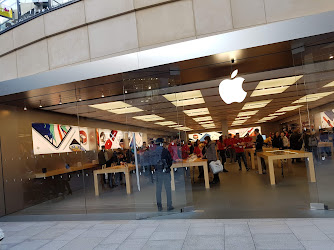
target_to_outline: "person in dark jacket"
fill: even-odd
[[[272,143],[272,147],[275,148],[282,149],[283,147],[283,142],[281,137],[279,133],[280,132],[276,132],[274,136],[273,135]]]
[[[263,138],[259,131],[259,129],[255,129],[256,140],[255,145],[255,150],[256,154],[258,152],[263,152],[263,148],[264,142]],[[266,166],[265,161],[262,157],[261,159],[261,163],[263,171],[263,174],[266,174]]]
[[[303,139],[301,135],[298,130],[297,128],[291,135],[290,138],[290,148],[294,150],[301,150],[303,143]],[[292,159],[292,163],[293,163],[295,159]],[[300,159],[297,159],[297,161],[300,161]]]
[[[158,211],[162,211],[162,203],[161,199],[162,185],[164,185],[166,191],[167,203],[167,211],[170,211],[174,209],[172,205],[171,182],[171,177],[170,173],[171,169],[170,169],[173,163],[173,159],[169,151],[163,147],[163,142],[164,142],[163,138],[159,138],[155,140],[156,147],[150,151],[150,157],[151,165],[155,167],[156,173],[155,171],[156,177],[156,196]]]

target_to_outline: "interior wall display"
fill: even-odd
[[[201,140],[199,141],[204,141],[204,139],[206,136],[210,136],[211,140],[218,140],[219,138],[222,134],[221,132],[208,132],[206,133],[201,133],[193,134],[189,134],[189,140],[192,141]]]
[[[122,131],[106,129],[97,129],[97,140],[99,148],[100,150],[102,146],[105,146],[106,149],[112,149],[123,148],[124,146],[123,142],[124,138],[124,134]]]
[[[135,132],[136,146],[137,147],[141,147],[143,144],[143,133],[137,132]],[[133,146],[133,132],[130,132],[128,133],[129,137],[129,142],[130,142],[129,144],[130,148],[133,148],[134,144]]]
[[[80,127],[79,129],[80,143],[83,148],[87,151],[95,150],[97,148],[95,132],[95,129],[86,127]]]
[[[261,127],[252,127],[248,128],[244,128],[238,129],[228,130],[229,134],[233,134],[231,135],[234,136],[237,134],[235,133],[239,133],[240,137],[243,137],[248,133],[250,137],[256,136],[254,132],[256,128],[259,129],[259,130],[261,134]]]
[[[325,111],[326,112],[321,112],[321,127],[324,128],[333,128],[334,124],[334,108],[333,110]]]

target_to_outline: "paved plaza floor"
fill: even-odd
[[[51,221],[29,222],[0,222],[0,227],[5,231],[5,237],[1,244],[1,249],[20,249],[24,250],[37,249],[51,250],[56,249],[68,250],[103,249],[180,249],[238,249],[242,250],[253,249],[317,249],[321,250],[334,249],[334,219],[308,218],[308,219],[225,219],[208,220],[194,219],[146,220],[90,221]]]

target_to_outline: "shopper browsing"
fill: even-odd
[[[259,129],[255,129],[256,140],[255,145],[255,150],[256,148],[255,152],[257,153],[258,152],[263,152],[263,148],[264,142],[263,138],[259,131]],[[263,171],[263,174],[266,174],[266,166],[265,162],[263,158],[261,158],[261,163]]]
[[[245,167],[247,171],[249,171],[249,167],[248,169],[245,153],[244,150],[245,144],[242,138],[241,139],[239,133],[237,133],[235,137],[233,142],[236,154],[236,157],[239,165],[239,169],[240,171],[242,170],[241,159],[243,160],[244,164]]]

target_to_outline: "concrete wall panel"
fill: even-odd
[[[265,9],[263,0],[231,0],[232,13],[233,19],[233,24],[234,28],[238,29],[253,26],[264,24],[266,23],[265,13]]]
[[[46,40],[41,41],[23,48],[17,51],[17,59],[18,77],[21,77],[35,74],[49,70],[48,53]]]
[[[87,27],[83,27],[78,29],[71,31],[52,37],[48,39],[48,49],[50,64],[50,69],[56,68],[77,63],[83,61],[87,61],[90,57],[89,52],[89,48]]]
[[[193,13],[192,1],[189,0],[185,1],[179,1],[159,6],[152,8],[146,9],[136,12],[138,34],[139,46],[142,47],[149,46],[155,44],[163,43],[195,36],[195,27]]]
[[[0,55],[5,53],[14,49],[13,31],[12,29],[11,31],[7,32],[0,36]]]
[[[14,52],[2,57],[0,57],[0,82],[3,81],[4,81],[17,78],[17,71],[16,56],[16,52]]]
[[[134,8],[133,0],[85,0],[86,21],[90,22],[116,15],[133,10]]]
[[[45,28],[45,33],[47,36],[75,27],[85,24],[85,15],[84,2],[79,2],[64,8],[59,9],[58,11],[54,11],[49,13],[44,16]]]
[[[225,31],[233,29],[231,9],[230,0],[212,0],[208,1],[198,0],[193,0],[194,14],[195,15],[196,33],[198,36],[211,33],[215,33],[221,31]]]
[[[92,59],[109,55],[138,48],[138,44],[136,22],[135,13],[129,13],[131,14],[124,15],[101,22],[89,25],[88,29],[90,45],[91,55]]]
[[[45,37],[44,22],[44,16],[35,19],[24,24],[19,26],[13,30],[14,46],[16,48],[17,48],[35,41],[41,39]]]

